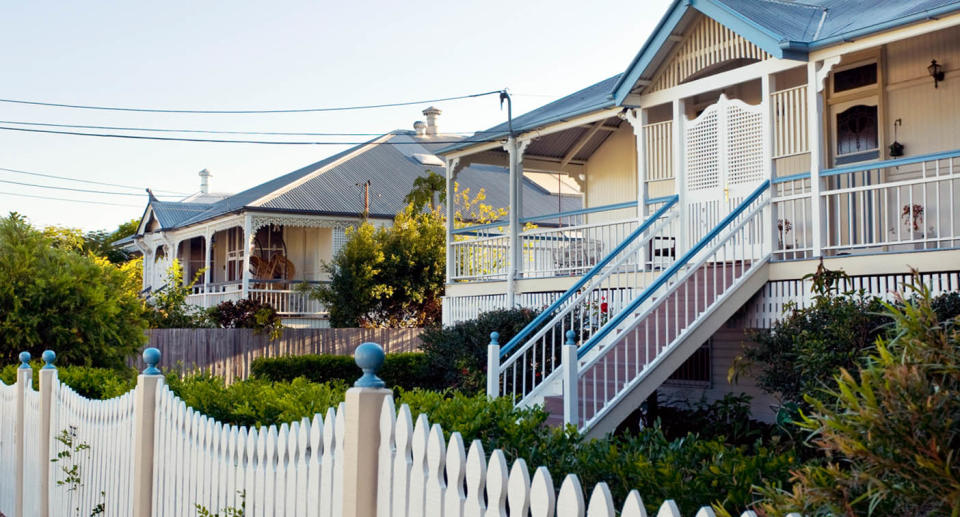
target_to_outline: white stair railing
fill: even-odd
[[[765,182],[732,212],[652,283],[635,299],[577,350],[576,388],[564,386],[564,397],[576,396],[577,400],[563,403],[568,410],[564,417],[565,423],[576,423],[580,429],[590,429],[625,397],[706,317],[762,265],[768,261],[770,256],[769,203],[769,180]]]
[[[676,230],[677,197],[673,196],[577,282],[502,348],[498,346],[490,349],[488,361],[488,391],[491,396],[509,395],[515,398],[537,396],[534,390],[552,380],[560,363],[560,352],[567,330],[574,330],[579,340],[586,340],[638,293],[654,275],[651,271],[659,271],[669,266],[673,259]]]

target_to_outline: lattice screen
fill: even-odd
[[[685,143],[687,182],[687,191],[695,191],[719,187],[719,162],[718,113],[716,105],[711,105],[702,114],[685,129],[686,139]]]
[[[347,240],[345,232],[345,227],[336,227],[332,229],[332,251],[331,256],[335,256],[339,251],[345,244]]]
[[[727,181],[728,185],[759,183],[764,178],[763,155],[763,144],[762,113],[759,105],[755,108],[742,104],[736,100],[726,106]]]

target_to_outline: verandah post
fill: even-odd
[[[16,394],[16,419],[14,436],[15,454],[15,470],[14,474],[16,478],[15,489],[15,517],[24,517],[24,498],[25,494],[24,477],[25,443],[25,393],[32,383],[32,369],[29,364],[31,357],[29,352],[24,351],[19,354],[21,364],[17,371]]]
[[[385,399],[393,393],[385,388],[385,384],[376,374],[384,361],[385,355],[382,348],[374,343],[363,343],[355,350],[355,361],[364,373],[346,393],[343,477],[343,517],[376,517],[377,507],[381,407]]]
[[[147,366],[138,377],[134,398],[134,420],[135,432],[134,436],[133,507],[133,517],[151,517],[153,506],[153,480],[155,453],[154,428],[156,417],[156,395],[159,387],[164,381],[161,371],[156,367],[160,360],[160,351],[155,348],[148,348],[141,354]]]
[[[55,353],[51,350],[45,350],[41,356],[44,364],[39,373],[39,384],[41,409],[40,418],[40,432],[38,438],[38,445],[40,473],[40,484],[38,494],[40,498],[40,517],[50,517],[50,468],[52,456],[50,447],[53,436],[51,426],[52,414],[57,400],[53,396],[53,389],[58,377],[57,370],[53,364],[56,358]]]

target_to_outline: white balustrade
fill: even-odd
[[[960,151],[926,157],[919,157],[827,170],[821,175],[823,183],[821,204],[824,216],[825,254],[842,254],[952,248],[960,246]]]
[[[773,221],[772,225],[775,233],[775,240],[773,250],[773,259],[778,260],[792,260],[812,258],[813,254],[813,241],[811,205],[811,188],[809,174],[775,180],[772,186],[774,198],[771,203],[773,213],[772,217]]]
[[[458,240],[452,243],[448,259],[453,262],[453,275],[450,281],[462,281],[505,280],[507,276],[510,249],[509,236],[503,235],[468,237],[463,234],[457,234]]]
[[[324,315],[328,312],[323,304],[310,296],[309,291],[302,290],[297,287],[301,283],[295,280],[283,283],[258,281],[254,279],[250,281],[252,286],[248,291],[248,298],[270,305],[282,316]],[[226,301],[236,301],[242,299],[242,290],[239,283],[235,282],[194,285],[192,294],[187,295],[186,303],[203,308],[214,307]],[[308,285],[316,284],[312,282]]]
[[[645,149],[646,182],[674,179],[673,152],[673,123],[671,119],[666,121],[644,125],[643,130]]]
[[[555,228],[540,228],[526,231],[521,234],[522,256],[521,273],[524,278],[540,278],[564,276],[580,276],[588,271],[621,243],[638,225],[637,219]]]
[[[774,134],[773,159],[781,158],[809,152],[807,121],[807,85],[802,85],[772,93],[770,99],[774,112],[775,122],[773,126]]]

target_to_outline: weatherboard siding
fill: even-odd
[[[626,124],[612,134],[587,162],[585,203],[587,207],[594,207],[637,200],[637,174],[635,138],[631,127]],[[635,208],[588,214],[588,223],[595,223],[624,220],[636,216]]]

